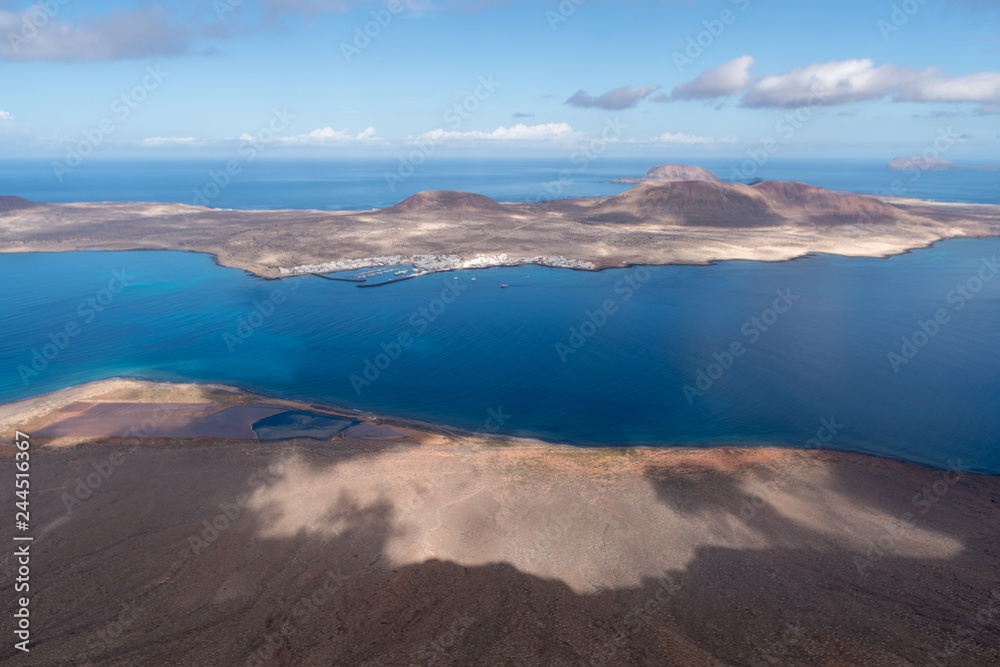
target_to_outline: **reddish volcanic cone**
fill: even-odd
[[[37,207],[39,204],[17,196],[4,196],[0,195],[0,215],[20,210]]]
[[[892,221],[902,214],[897,208],[872,197],[835,192],[801,183],[784,181],[762,182],[752,186],[735,183],[700,181],[644,182],[593,207],[587,219],[597,222],[659,222],[678,225],[744,228],[787,224],[828,225],[860,224]]]
[[[848,224],[860,222],[888,221],[898,215],[898,209],[872,197],[835,192],[800,182],[788,181],[767,181],[756,184],[753,188],[763,193],[774,202],[775,208],[788,215],[803,214],[811,218],[815,224]]]
[[[439,190],[431,190],[417,193],[397,204],[381,211],[382,215],[433,213],[445,213],[467,215],[513,215],[511,210],[487,196],[461,191]]]

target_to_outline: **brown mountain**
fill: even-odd
[[[38,204],[29,200],[16,196],[8,196],[0,195],[0,215],[19,210],[32,208],[38,206]]]
[[[789,218],[805,215],[815,224],[849,224],[859,222],[890,221],[900,214],[900,210],[873,197],[832,191],[819,187],[793,181],[765,181],[752,186],[754,190],[761,192],[772,201],[777,211]]]
[[[874,198],[835,192],[797,182],[782,181],[764,182],[751,186],[742,184],[704,181],[664,182],[643,183],[594,207],[588,219],[601,222],[658,222],[691,226],[752,227],[799,223],[825,225],[892,220],[900,214],[897,209]]]
[[[667,165],[656,165],[648,170],[646,176],[635,178],[620,178],[608,182],[611,183],[640,183],[654,181],[661,182],[684,181],[707,181],[718,182],[717,176],[711,171],[698,166],[688,165],[671,164]]]
[[[440,213],[474,215],[513,215],[511,210],[487,196],[463,191],[439,190],[430,190],[417,193],[397,204],[382,210],[378,214],[385,215],[431,213]]]

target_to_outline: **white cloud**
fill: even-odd
[[[346,130],[335,130],[330,127],[322,127],[308,133],[286,137],[276,137],[275,142],[282,145],[311,146],[321,146],[333,144],[342,144],[357,141],[368,141],[377,140],[375,127],[369,127],[354,136],[350,135]],[[242,135],[241,140],[250,136]]]
[[[194,137],[150,137],[142,140],[139,145],[150,147],[183,146],[199,146],[206,143]]]
[[[679,85],[672,90],[671,98],[676,99],[707,99],[737,94],[746,88],[752,79],[748,69],[755,62],[751,56],[745,55],[713,68],[706,70],[693,81]]]
[[[640,87],[624,86],[605,93],[595,98],[584,91],[580,90],[568,99],[565,103],[582,108],[599,108],[607,110],[621,110],[633,107],[641,100],[657,90],[659,85]]]
[[[747,55],[705,72],[696,79],[675,88],[671,99],[712,98],[734,95],[744,91],[743,105],[754,108],[787,108],[807,105],[818,106],[834,106],[890,98],[896,102],[941,103],[980,103],[980,113],[993,113],[1000,104],[1000,72],[985,72],[956,76],[945,73],[936,68],[922,70],[889,63],[877,67],[871,59],[854,59],[815,64],[797,67],[783,74],[751,78],[747,69],[754,60]]]
[[[331,13],[342,13],[369,6],[369,0],[264,0],[263,5],[268,14],[277,15],[295,13],[310,16]],[[399,11],[392,11],[393,14],[403,10],[411,14],[421,14],[425,12],[444,11],[474,12],[491,5],[500,4],[509,0],[399,0],[393,5],[399,7]],[[381,10],[386,11],[386,3],[378,3],[385,5]]]
[[[33,60],[60,61],[89,60],[134,59],[157,55],[173,55],[187,52],[196,36],[196,30],[171,24],[171,15],[161,9],[146,7],[133,10],[116,9],[96,19],[81,19],[78,24],[72,25],[58,17],[58,9],[63,5],[54,2],[49,4],[56,9],[37,4],[18,12],[0,10],[0,59],[24,61]]]
[[[15,116],[11,113],[4,110],[0,110],[0,128],[8,128],[14,124],[15,120]]]
[[[751,85],[744,96],[744,105],[751,107],[795,107],[810,104],[824,106],[832,106],[882,98],[905,86],[913,85],[920,74],[918,70],[900,67],[892,64],[875,67],[871,59],[853,59],[797,67],[782,75],[761,77]]]
[[[652,142],[689,146],[696,146],[709,147],[717,143],[737,143],[737,139],[732,137],[728,137],[717,139],[710,137],[680,133],[672,133],[668,132],[649,140]]]
[[[578,137],[580,133],[574,131],[570,125],[564,122],[558,123],[551,123],[534,125],[530,126],[520,123],[511,127],[500,126],[491,132],[475,131],[449,131],[438,129],[426,132],[409,143],[415,143],[422,140],[427,140],[437,142],[452,140],[492,141],[542,141],[565,140]]]
[[[955,77],[932,70],[926,70],[918,81],[899,91],[897,97],[899,101],[928,102],[1000,102],[1000,72],[984,72]]]

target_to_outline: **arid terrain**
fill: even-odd
[[[523,258],[554,256],[592,263],[595,269],[634,264],[700,264],[724,259],[785,260],[816,251],[857,256],[887,256],[956,236],[990,236],[1000,234],[1000,206],[925,202],[912,199],[873,197],[834,192],[800,183],[779,181],[745,185],[708,180],[672,181],[681,165],[667,165],[672,169],[617,196],[504,204],[471,192],[423,191],[389,208],[369,211],[240,211],[203,208],[180,204],[113,203],[33,204],[17,197],[0,197],[0,252],[55,251],[82,249],[176,249],[211,253],[224,265],[240,267],[265,277],[277,277],[298,266],[392,256],[449,255],[469,259],[480,253]]]
[[[416,424],[393,423],[396,439],[293,440],[271,443],[242,439],[158,437],[156,420],[139,437],[32,437],[32,653],[16,655],[9,641],[0,651],[0,660],[9,665],[745,665],[996,665],[1000,659],[1000,478],[917,466],[855,454],[781,449],[594,450],[483,439]],[[0,427],[31,432],[65,419],[81,404],[135,405],[135,428],[147,420],[150,404],[320,409],[214,387],[113,380],[89,384],[0,407]],[[12,612],[14,569],[10,559],[1,562],[4,614]],[[12,474],[2,479],[5,510],[13,516]],[[129,411],[112,413],[126,432]],[[10,462],[14,448],[4,439],[1,456]]]

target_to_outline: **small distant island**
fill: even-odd
[[[888,168],[892,170],[907,171],[1000,171],[1000,166],[967,166],[959,165],[947,160],[937,158],[919,157],[897,157],[889,162]]]
[[[670,164],[666,165],[656,165],[649,169],[645,176],[632,178],[619,178],[607,182],[612,183],[641,183],[653,181],[658,182],[697,181],[704,181],[719,182],[717,176],[710,170],[697,166],[689,165]]]

